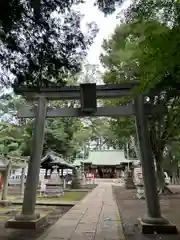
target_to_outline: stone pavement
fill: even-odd
[[[61,218],[44,234],[38,239],[40,240],[44,239],[45,240],[125,240],[117,206],[112,192],[112,187],[110,183],[106,183],[104,184],[100,184],[81,201],[72,208]]]

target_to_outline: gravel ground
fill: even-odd
[[[136,196],[136,191],[134,190],[128,190],[122,187],[117,186],[113,186],[113,190],[115,195],[121,218],[123,223],[124,231],[127,240],[180,240],[180,234],[174,235],[159,235],[155,234],[149,235],[142,235],[137,227],[137,218],[145,216],[146,210],[145,200],[142,200],[136,199],[135,194]],[[174,224],[175,224],[179,231],[180,233],[180,192],[173,195],[169,195],[161,197],[161,207],[163,215],[170,221]]]
[[[54,207],[56,208],[48,207],[38,207],[37,205],[37,210],[42,211],[51,211],[49,215],[48,216],[48,223],[37,230],[20,230],[6,229],[4,228],[5,220],[3,220],[3,216],[7,216],[7,214],[0,213],[0,240],[34,240],[38,239],[41,235],[42,234],[50,227],[72,207]],[[9,218],[10,218],[16,214],[19,211],[11,209],[13,210],[9,211]],[[14,207],[13,207],[14,209],[16,208]]]

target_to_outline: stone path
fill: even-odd
[[[45,240],[125,240],[117,206],[113,196],[111,184],[100,184],[79,203],[72,208],[61,218],[42,236],[38,239],[40,240],[44,239]]]

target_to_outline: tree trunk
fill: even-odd
[[[139,161],[140,159],[140,151],[138,142],[135,138],[135,137],[131,135],[130,137],[131,143],[134,148],[136,155],[136,156],[138,159]]]
[[[157,177],[158,189],[160,193],[164,193],[166,185],[165,182],[164,176],[164,172],[162,166],[162,159],[156,159],[156,165],[157,173]]]
[[[172,176],[172,183],[170,184],[176,184],[176,173],[177,172],[173,171]]]
[[[160,157],[156,158],[156,164],[157,178],[158,188],[159,194],[170,194],[174,193],[166,186],[164,175],[164,172],[162,166],[162,156],[158,156]]]

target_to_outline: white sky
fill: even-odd
[[[107,16],[109,17],[105,17],[103,13],[98,10],[98,8],[93,5],[94,0],[87,0],[86,3],[81,4],[79,8],[81,12],[85,15],[82,24],[82,29],[85,27],[87,22],[95,21],[98,25],[99,29],[97,36],[94,41],[93,45],[91,46],[88,54],[87,59],[90,64],[100,64],[99,60],[99,56],[102,50],[101,51],[101,46],[103,42],[103,39],[105,39],[109,37],[113,33],[116,26],[116,25],[120,23],[120,19],[116,18],[117,14],[118,13],[122,10],[128,7],[130,3],[130,0],[128,0],[123,4],[121,8],[118,9],[114,14],[110,15]]]

